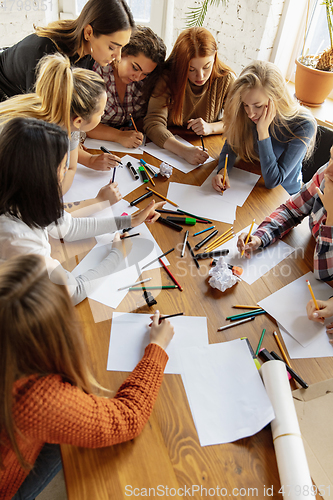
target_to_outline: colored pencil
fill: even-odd
[[[225,319],[228,319],[232,321],[243,318],[252,316],[259,315],[266,313],[267,312],[263,310],[257,311],[259,310],[253,310],[255,311],[250,311],[246,313],[244,313],[237,315],[229,316]]]
[[[209,223],[211,223],[213,222],[207,219],[193,214],[182,210],[178,208],[177,207],[177,212],[180,212],[184,214],[188,215],[197,219],[197,221],[202,220],[200,221],[205,221]]]
[[[141,269],[142,270],[147,267],[161,258],[165,256],[175,250],[174,249],[174,248],[171,249],[165,252],[148,263],[144,265]]]
[[[171,272],[168,268],[164,263],[162,259],[160,258],[159,257],[159,261],[162,265],[167,273],[173,281],[178,287],[180,291],[183,291],[183,289]]]
[[[207,252],[210,252],[216,249],[227,242],[233,238],[234,238],[235,234],[233,232],[228,235],[227,235],[222,239],[213,245],[214,244],[212,244],[205,248],[206,253]]]
[[[292,368],[290,363],[283,348],[281,343],[279,339],[276,331],[274,331],[273,334],[275,340],[281,352],[283,358],[287,365],[291,368]]]
[[[150,277],[135,283],[133,283],[129,285],[123,286],[125,287],[118,288],[118,291],[124,290],[128,288],[133,287],[140,284],[144,283],[151,280],[152,278]]]
[[[217,329],[217,331],[222,331],[229,328],[233,327],[246,322],[251,321],[255,319],[255,316],[251,316],[251,317],[243,319],[239,321],[237,321],[233,323],[231,323]]]
[[[260,306],[256,305],[253,306],[249,305],[234,305],[231,307],[235,308],[252,309],[263,309]]]
[[[146,189],[152,192],[169,203],[176,207],[178,207],[178,205],[164,196],[159,193],[148,187],[146,187]]]
[[[230,228],[223,233],[212,242],[205,248],[205,250],[209,248],[210,246],[214,246],[217,242],[223,239],[229,232],[233,230],[233,226],[230,227]]]
[[[246,246],[248,242],[251,235],[252,230],[255,222],[255,220],[254,218],[251,224],[250,229],[245,241],[245,246]],[[241,253],[241,257],[243,257],[245,251],[244,249]]]
[[[310,283],[309,280],[306,280],[307,284],[313,300],[316,310],[319,310],[319,307],[317,301],[315,297]]]
[[[162,320],[178,316],[185,314],[182,312],[178,312],[180,313],[177,313],[169,315],[164,316],[159,318],[159,322],[163,321]]]
[[[263,329],[258,345],[255,353],[256,355],[257,356],[261,347],[262,342],[266,331],[266,329]]]
[[[225,187],[225,183],[227,168],[228,158],[228,154],[226,154],[225,163],[223,176],[223,180],[222,184],[224,190]],[[223,191],[222,192],[223,194]]]
[[[205,229],[201,231],[194,233],[193,236],[196,236],[203,233],[215,228],[215,226],[211,226],[211,227]]]
[[[149,179],[153,186],[155,186],[155,183],[152,178],[145,166],[145,164],[144,166],[141,162],[141,164],[145,171]]]
[[[135,123],[133,118],[132,115],[133,114],[129,114],[131,120],[133,125],[136,132],[138,132],[138,130]]]

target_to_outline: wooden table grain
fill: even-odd
[[[69,500],[102,500],[152,497],[193,498],[282,498],[275,455],[269,426],[251,437],[227,444],[204,447],[200,445],[180,375],[165,375],[153,412],[141,435],[132,441],[99,450],[82,449],[67,445],[61,446],[67,491]],[[149,227],[163,252],[174,246],[176,250],[168,255],[171,269],[185,290],[172,290],[152,291],[158,304],[151,308],[146,305],[140,292],[129,292],[116,310],[124,312],[152,313],[157,307],[163,315],[181,311],[188,316],[207,316],[209,343],[215,343],[232,340],[246,335],[255,349],[263,328],[267,331],[263,345],[269,350],[277,349],[272,333],[276,328],[276,321],[268,315],[258,316],[255,321],[217,333],[217,328],[227,323],[225,317],[234,312],[233,304],[254,304],[312,269],[313,242],[306,220],[291,232],[284,240],[297,250],[251,286],[242,281],[224,293],[210,287],[208,283],[209,260],[200,261],[200,269],[196,268],[188,252],[183,259],[179,257],[185,231],[179,233],[158,223]],[[115,391],[126,377],[127,373],[107,372],[106,367],[110,333],[112,310],[87,298],[77,308],[90,355],[94,373],[99,382]],[[247,226],[255,218],[257,223],[289,197],[281,186],[271,190],[266,189],[261,177],[242,208],[238,206],[234,226],[236,232]],[[333,372],[332,358],[298,359],[292,361],[293,366],[309,384],[330,378]],[[84,242],[64,246],[52,240],[53,254],[71,271],[79,255],[79,260],[94,245],[95,239]],[[216,161],[186,174],[174,169],[171,181],[200,185],[216,166]],[[221,136],[205,138],[205,145],[213,157],[218,158],[223,142]],[[166,196],[169,181],[157,177],[155,189]],[[162,275],[162,284],[173,284],[164,270],[149,271],[150,276]],[[191,237],[193,233],[206,227],[197,225],[190,228],[190,242],[195,244],[201,237]],[[142,186],[125,198],[130,201],[144,193],[146,189]],[[259,167],[253,164],[239,164],[240,168],[259,173]],[[230,225],[214,221],[217,230],[226,230]],[[159,165],[159,161],[145,154],[143,158],[150,163]],[[184,137],[199,145],[200,141],[194,136],[185,134]],[[142,277],[148,277],[148,272],[144,270]],[[298,387],[293,381],[292,389]]]

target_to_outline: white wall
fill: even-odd
[[[0,47],[10,46],[22,39],[26,36],[34,31],[33,25],[40,26],[44,26],[54,20],[58,19],[58,0],[7,0],[0,1]],[[36,11],[32,10],[34,7]]]
[[[276,35],[283,7],[285,0],[227,0],[227,6],[211,6],[205,20],[205,25],[215,37],[219,46],[219,55],[222,61],[226,62],[237,74],[250,62],[254,59],[260,59],[269,60]],[[44,26],[49,22],[58,18],[58,0],[34,0],[41,10],[42,4],[46,6],[46,10],[33,11],[28,10],[33,0],[21,0],[23,7],[22,11],[18,11],[19,0],[0,1],[0,47],[14,44],[33,31],[33,24]],[[178,34],[185,28],[185,18],[188,8],[197,6],[201,0],[184,0],[180,2],[169,0],[169,6],[173,8],[173,20],[173,29],[172,34],[168,34],[168,45],[177,38]]]
[[[226,6],[210,6],[203,26],[210,30],[218,42],[220,58],[232,68],[237,74],[249,63],[255,59],[269,60],[282,12],[284,0],[227,0]],[[194,7],[202,3],[197,0],[185,0],[181,2],[175,2],[174,17],[174,41],[185,26],[185,18],[189,7]]]

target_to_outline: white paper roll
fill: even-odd
[[[299,426],[285,366],[283,362],[275,360],[266,362],[263,364],[260,370],[267,392],[275,412],[275,419],[271,422],[271,426],[277,462],[281,485],[283,487],[284,497],[292,500],[311,499],[312,483]]]

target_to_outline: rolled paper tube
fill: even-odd
[[[305,496],[299,493],[307,491],[311,492],[312,482],[302,439],[285,366],[285,363],[278,361],[270,361],[263,364],[260,370],[265,386],[268,395],[273,407],[275,414],[275,418],[271,423],[271,427],[281,485],[284,489],[287,500],[299,500]]]

